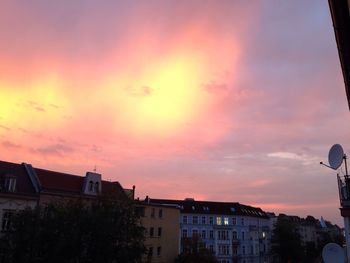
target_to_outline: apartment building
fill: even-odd
[[[142,226],[145,228],[145,241],[144,243],[147,250],[144,260],[145,262],[158,263],[164,263],[173,262],[179,253],[180,243],[179,229],[180,215],[179,207],[175,205],[152,204],[147,200],[144,202],[137,202],[135,206],[140,217]]]
[[[180,231],[181,243],[180,250],[184,251],[184,243],[186,239],[195,237],[200,239],[201,245],[204,246],[214,254],[220,263],[231,263],[235,262],[246,263],[269,262],[270,244],[271,233],[270,228],[270,220],[267,214],[259,208],[243,205],[239,203],[224,202],[197,201],[192,198],[188,198],[184,200],[150,199],[150,203],[168,205],[178,205],[180,209]]]
[[[80,176],[37,168],[29,164],[23,163],[20,164],[0,161],[0,221],[1,231],[5,231],[9,228],[12,214],[17,211],[29,207],[33,208],[38,205],[44,205],[52,201],[67,200],[81,198],[85,200],[93,199],[100,194],[108,194],[112,193],[116,198],[123,199],[129,198],[118,182],[103,181],[100,174],[93,172],[87,172],[85,176]]]

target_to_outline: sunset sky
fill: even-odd
[[[16,163],[27,162],[36,167],[82,175],[95,168],[106,180],[119,181],[125,189],[136,185],[136,196],[143,198],[147,195],[154,198],[178,198],[193,197],[198,200],[233,201],[260,207],[267,211],[305,216],[309,214],[341,224],[336,172],[320,166],[319,161],[327,161],[328,150],[335,143],[341,143],[350,156],[350,118],[328,4],[326,0],[275,1],[192,0],[180,1],[156,0],[122,1],[78,0],[38,0],[34,1],[2,0],[0,7],[0,159]]]

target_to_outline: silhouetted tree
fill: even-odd
[[[76,201],[53,203],[45,207],[39,207],[22,211],[15,215],[12,220],[12,227],[0,240],[0,248],[2,255],[1,262],[10,263],[72,262],[77,263],[108,262],[139,262],[144,251],[143,240],[143,229],[140,225],[134,211],[131,201],[117,200],[111,197],[101,197],[89,203],[81,201]]]
[[[297,227],[295,223],[285,218],[279,217],[276,223],[273,231],[272,240],[272,252],[278,255],[280,259],[280,262],[287,262],[298,263],[303,262],[304,258],[304,248],[301,243],[301,238],[298,232]]]
[[[193,236],[195,237],[184,238],[182,239],[183,253],[182,253],[175,259],[175,263],[218,263],[218,262],[212,252],[207,249],[199,236]]]

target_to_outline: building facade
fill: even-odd
[[[115,198],[124,199],[129,198],[118,182],[111,182],[102,180],[101,175],[93,172],[87,172],[85,176],[80,176],[42,169],[33,167],[32,165],[24,163],[20,164],[0,161],[0,221],[1,231],[7,231],[11,223],[11,216],[17,211],[22,210],[28,207],[33,208],[38,205],[44,205],[53,201],[57,201],[75,199],[82,199],[87,200],[95,198],[100,194],[113,194]]]
[[[145,262],[160,263],[164,263],[173,262],[179,253],[180,243],[179,229],[180,215],[180,211],[177,206],[171,205],[153,204],[149,202],[136,202],[136,210],[140,217],[142,226],[145,228],[145,241],[144,243],[147,250],[144,260]]]
[[[247,263],[269,262],[271,233],[270,228],[270,220],[267,214],[259,208],[243,205],[239,203],[219,202],[197,201],[190,198],[182,200],[150,199],[150,202],[165,205],[178,205],[181,213],[180,222],[180,234],[181,240],[180,251],[183,252],[185,248],[185,241],[189,238],[199,238],[202,247],[203,245],[214,254],[220,263],[232,263],[234,262]]]

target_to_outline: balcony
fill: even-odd
[[[237,239],[232,239],[232,246],[233,246],[237,247],[240,243],[241,242]]]
[[[251,232],[258,231],[258,227],[255,225],[249,225],[249,231]]]
[[[350,179],[348,176],[344,176],[343,178],[338,175],[337,174],[338,183],[338,187],[339,193],[340,203],[343,208],[350,208]]]

